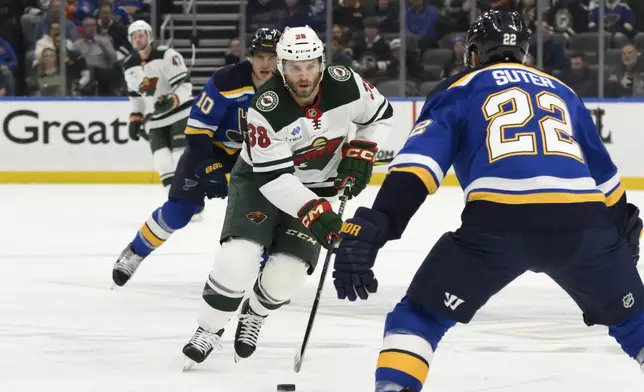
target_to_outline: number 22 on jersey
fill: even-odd
[[[482,106],[483,115],[488,122],[486,143],[489,155],[490,163],[512,156],[521,155],[538,155],[536,130],[525,127],[535,116],[534,104],[540,109],[552,114],[544,116],[537,121],[543,147],[543,155],[558,155],[572,158],[583,163],[583,155],[580,147],[573,137],[573,128],[569,111],[565,102],[557,95],[544,91],[532,96],[527,92],[517,87],[513,87],[490,95]],[[521,129],[512,136],[508,135],[510,129]]]

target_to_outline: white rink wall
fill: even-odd
[[[144,141],[129,141],[127,127],[131,104],[126,98],[98,99],[46,99],[24,98],[20,99],[4,99],[0,101],[0,183],[150,183],[158,181],[158,176],[154,173],[148,144]],[[595,100],[587,102],[603,140],[620,170],[627,188],[644,190],[644,167],[641,163],[641,152],[644,145],[644,131],[641,127],[644,100]],[[391,98],[394,109],[395,132],[380,143],[379,160],[391,159],[403,145],[411,128],[423,105],[423,100],[416,98],[405,99]],[[386,165],[377,166],[373,182],[377,184],[381,182],[386,171]],[[445,185],[456,185],[454,176],[447,176]]]

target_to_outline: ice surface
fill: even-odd
[[[194,332],[199,297],[216,251],[224,203],[219,201],[208,203],[205,222],[192,224],[178,233],[144,263],[127,288],[111,292],[111,269],[116,257],[154,208],[165,200],[160,186],[12,186],[0,186],[0,261],[0,391],[161,392],[165,391],[272,392],[278,383],[296,383],[298,392],[372,392],[374,368],[380,344],[384,316],[400,298],[419,263],[442,232],[458,227],[463,198],[457,188],[445,188],[429,199],[409,226],[403,239],[382,249],[375,272],[381,281],[380,292],[365,303],[338,302],[328,281],[305,362],[300,374],[293,373],[293,355],[304,331],[318,276],[290,304],[272,315],[261,333],[259,349],[252,358],[235,365],[231,345],[233,321],[225,338],[225,349],[184,374],[181,348]],[[449,392],[507,391],[518,392],[598,391],[643,392],[644,376],[601,327],[586,328],[574,303],[544,276],[531,274],[522,276],[488,304],[469,325],[459,325],[445,336],[431,368],[426,391]],[[370,204],[378,189],[372,187],[346,208],[349,217],[359,204]],[[629,198],[644,206],[644,194],[630,193]]]

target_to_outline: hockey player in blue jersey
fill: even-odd
[[[427,377],[431,360],[443,335],[458,322],[466,324],[491,297],[527,270],[546,273],[573,298],[584,314],[586,325],[603,324],[625,352],[644,367],[644,287],[636,268],[642,224],[637,207],[628,203],[618,172],[603,145],[588,110],[574,92],[552,76],[522,65],[529,43],[528,30],[518,14],[492,11],[482,14],[468,31],[466,57],[470,71],[442,83],[429,95],[406,144],[391,164],[391,169],[371,208],[360,207],[353,218],[343,223],[334,266],[334,283],[339,299],[366,299],[378,286],[372,270],[379,249],[388,241],[398,239],[428,194],[434,193],[452,164],[466,196],[460,229],[442,235],[421,265],[402,300],[386,318],[383,344],[377,361],[376,392],[420,391]],[[431,225],[432,215],[424,217]]]
[[[249,47],[250,59],[240,63],[222,68],[215,73],[196,98],[189,117],[185,131],[188,147],[179,160],[169,194],[169,198],[161,207],[157,208],[141,227],[133,240],[123,251],[115,263],[113,270],[113,282],[120,287],[126,284],[144,259],[158,247],[162,245],[175,231],[185,227],[196,213],[203,209],[205,197],[212,198],[226,198],[228,191],[226,175],[230,172],[239,154],[243,139],[242,133],[246,126],[246,113],[256,89],[271,77],[276,68],[276,55],[275,48],[281,34],[278,30],[262,28],[256,32]]]

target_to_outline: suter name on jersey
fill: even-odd
[[[240,157],[252,167],[263,194],[279,208],[293,216],[297,216],[298,209],[306,202],[319,196],[331,196],[336,194],[333,184],[342,155],[341,147],[347,139],[351,122],[357,126],[356,139],[373,141],[385,137],[392,124],[393,109],[387,99],[378,92],[374,86],[349,69],[341,66],[332,66],[324,70],[318,93],[313,104],[304,107],[300,106],[293,100],[280,75],[275,76],[259,89],[248,111],[248,131]]]
[[[136,50],[124,60],[124,70],[129,96],[133,106],[132,113],[148,114],[154,112],[154,104],[159,97],[168,94],[176,87],[173,93],[179,99],[174,108],[164,113],[154,114],[147,125],[152,129],[165,127],[175,123],[180,120],[188,117],[193,102],[192,93],[192,85],[188,78],[188,73],[183,56],[173,49],[165,46],[154,46],[147,59],[142,60]]]

